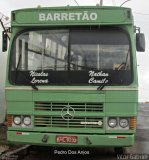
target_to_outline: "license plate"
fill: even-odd
[[[73,144],[77,143],[77,136],[56,136],[56,142],[59,143],[73,143]]]

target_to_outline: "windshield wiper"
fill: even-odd
[[[109,79],[107,79],[106,83],[102,83],[98,88],[97,86],[97,90],[101,90],[100,91],[106,86],[109,84]]]
[[[17,79],[18,77],[18,71],[21,60],[22,54],[20,54],[19,57],[18,63],[16,68],[15,71],[15,85],[17,81]],[[31,86],[34,90],[38,90],[38,87],[35,85],[31,84]],[[31,81],[21,72],[19,72],[20,73],[22,74],[25,79],[29,82]]]
[[[97,86],[97,90],[101,90],[109,83],[104,83],[98,87]]]
[[[38,91],[39,90],[37,86],[32,84],[31,86],[33,89]]]

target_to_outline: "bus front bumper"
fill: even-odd
[[[134,143],[134,134],[126,134],[128,135],[122,134],[113,134],[103,135],[79,134],[72,134],[48,133],[30,132],[12,131],[8,131],[7,134],[7,138],[9,142],[15,143],[32,144],[39,145],[58,146],[75,146],[73,147],[82,146],[92,147],[107,146],[119,147],[128,146],[132,146]],[[61,138],[59,142],[57,142],[57,138],[61,137],[59,138]],[[75,141],[69,139],[74,138],[75,136]]]

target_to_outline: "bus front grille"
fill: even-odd
[[[103,123],[103,118],[95,117],[74,117],[74,118],[70,120],[66,120],[59,116],[35,116],[34,119],[34,126],[37,127],[42,127],[57,128],[57,127],[62,128],[99,128],[97,129],[101,128],[102,129],[104,124]]]
[[[58,111],[58,112],[62,110],[65,107],[69,106],[73,108],[77,113],[77,111],[86,112],[103,112],[103,103],[95,103],[97,102],[89,103],[62,103],[48,102],[36,101],[35,104],[35,110],[38,111]]]

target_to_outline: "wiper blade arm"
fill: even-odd
[[[97,88],[97,90],[101,90],[107,85],[105,83],[103,84]]]
[[[109,79],[106,83],[102,83],[98,88],[97,86],[97,90],[101,90],[106,86],[109,84]]]
[[[31,85],[32,88],[37,91],[39,90],[37,86],[35,85]]]

